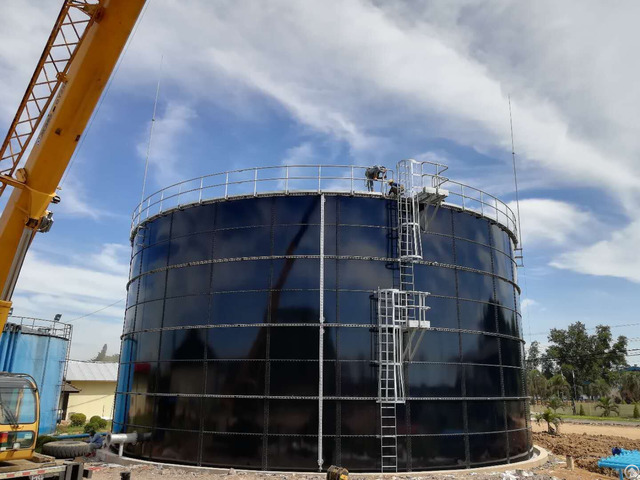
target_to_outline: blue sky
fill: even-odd
[[[615,7],[595,1],[567,2],[387,2],[355,0],[316,2],[183,1],[151,0],[82,143],[61,192],[62,202],[54,207],[56,223],[52,231],[35,240],[14,297],[16,314],[50,318],[59,312],[69,321],[123,299],[128,270],[130,214],[140,199],[146,144],[162,56],[162,79],[147,185],[148,192],[187,178],[228,169],[288,163],[393,164],[403,158],[435,159],[448,164],[451,177],[495,194],[507,202],[514,201],[507,95],[512,95],[526,268],[519,272],[523,293],[525,339],[546,342],[545,331],[577,321],[617,325],[640,322],[635,308],[640,280],[638,208],[640,204],[640,125],[636,120],[640,96],[636,47],[640,39],[635,23],[640,5],[631,1],[617,3]],[[60,2],[5,0],[0,7],[0,129],[7,129],[55,19]],[[85,359],[95,354],[106,341],[112,354],[118,350],[124,306],[124,301],[74,322],[73,358]],[[636,338],[629,347],[640,347],[638,325],[614,328],[612,332]]]

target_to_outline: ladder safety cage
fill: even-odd
[[[400,293],[399,289],[378,289],[378,365],[379,369],[378,398],[380,410],[381,471],[397,472],[397,428],[396,403],[405,403],[406,399],[404,389],[402,353],[402,335],[400,313],[398,308]]]
[[[428,227],[443,200],[448,196],[448,191],[441,187],[449,180],[441,175],[448,167],[432,162],[421,162],[411,159],[399,161],[397,166],[396,217],[397,260],[399,265],[398,288],[378,289],[378,322],[377,349],[379,373],[378,396],[380,412],[381,471],[398,471],[397,432],[396,405],[406,403],[404,375],[404,364],[413,358],[430,323],[427,319],[427,313],[430,308],[427,304],[428,292],[415,291],[414,263],[423,258],[421,234],[420,210],[435,206],[431,216],[427,215],[424,230]]]

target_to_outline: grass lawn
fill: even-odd
[[[592,402],[580,402],[576,404],[576,410],[579,411],[581,404],[586,415],[582,416],[578,415],[573,415],[571,405],[567,404],[556,411],[562,418],[590,420],[597,421],[612,421],[610,420],[639,423],[640,419],[634,419],[633,416],[634,405],[620,404],[618,407],[620,412],[619,415],[614,413],[608,417],[602,417],[602,410],[595,408],[598,403]],[[532,413],[537,413],[542,412],[546,409],[546,405],[532,405],[531,408]]]
[[[633,423],[640,423],[640,419],[636,419],[627,417],[609,416],[611,417],[593,416],[586,416],[575,415],[559,414],[561,418],[574,419],[582,420],[605,421],[617,421]]]

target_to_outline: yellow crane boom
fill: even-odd
[[[3,330],[11,305],[11,298],[28,248],[37,232],[48,231],[52,223],[51,213],[47,209],[51,202],[57,202],[56,190],[63,175],[141,11],[146,0],[65,0],[62,9],[0,152],[0,196],[8,186],[14,187],[0,218],[0,334]],[[43,118],[41,131],[23,167],[20,167],[21,159]]]

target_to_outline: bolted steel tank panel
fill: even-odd
[[[394,200],[381,195],[324,194],[324,311],[322,408],[319,404],[321,194],[308,193],[295,195],[268,195],[195,204],[150,217],[135,228],[132,238],[133,249],[113,431],[150,433],[150,441],[125,445],[126,455],[150,460],[211,466],[277,470],[317,471],[319,416],[321,412],[324,469],[335,463],[356,471],[380,471],[380,417],[376,352],[377,310],[376,292],[380,288],[393,288],[398,276],[398,259],[394,251]],[[428,292],[430,329],[426,330],[411,359],[403,364],[406,400],[396,410],[398,471],[472,467],[518,461],[531,456],[531,436],[523,366],[523,347],[515,271],[513,235],[493,220],[444,204],[421,232],[423,258],[414,262],[416,290]],[[420,212],[424,226],[434,210]]]

